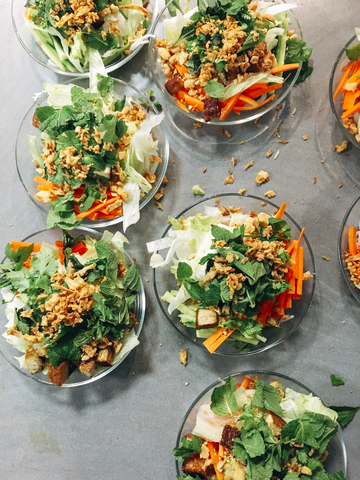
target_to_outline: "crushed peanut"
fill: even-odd
[[[259,185],[260,185],[268,181],[269,181],[269,173],[263,170],[259,171],[255,180],[258,186]]]

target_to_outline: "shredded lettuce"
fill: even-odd
[[[319,397],[314,397],[311,393],[307,395],[299,393],[289,388],[286,388],[285,395],[281,400],[280,405],[283,411],[282,418],[287,422],[297,419],[302,414],[306,412],[312,412],[321,414],[328,417],[333,421],[336,421],[338,415],[335,411],[324,406]]]

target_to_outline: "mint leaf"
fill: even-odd
[[[360,406],[353,407],[347,406],[331,406],[328,408],[330,408],[338,413],[338,421],[343,428],[349,424],[352,420],[356,414],[359,409],[360,411]]]
[[[39,131],[43,132],[50,129],[58,129],[63,126],[67,125],[69,121],[77,119],[77,113],[74,107],[69,105],[67,105],[59,109],[54,109],[56,108],[46,106],[42,107],[38,107],[35,112],[37,116],[41,123],[38,127]]]
[[[298,474],[295,472],[291,472],[287,474],[284,478],[284,480],[298,480],[299,478]]]
[[[53,342],[49,346],[47,350],[47,354],[50,362],[53,367],[57,367],[64,361],[76,361],[81,359],[81,351],[79,347],[74,344],[74,336],[70,333],[68,333],[63,336],[59,338],[59,337]]]
[[[241,440],[244,447],[248,455],[252,458],[260,456],[265,453],[265,444],[263,438],[260,433],[256,430],[252,430],[246,434],[241,436]]]
[[[360,55],[360,43],[357,43],[357,44],[350,46],[346,48],[346,54],[349,60],[351,61],[355,61],[359,59]]]
[[[189,265],[185,262],[179,262],[176,275],[178,280],[182,283],[183,283],[183,281],[188,279],[192,277],[193,271],[190,265]]]
[[[116,101],[114,106],[115,110],[116,111],[121,112],[123,109],[125,105],[126,100],[126,96],[124,95],[121,101],[119,100]]]
[[[104,295],[109,296],[113,296],[115,292],[116,286],[114,282],[110,280],[104,280],[100,285],[100,292]]]
[[[96,241],[95,248],[98,255],[98,258],[102,258],[106,259],[107,271],[106,277],[113,280],[116,280],[118,275],[118,267],[115,253],[109,243],[104,240]]]
[[[139,292],[141,288],[140,275],[135,262],[131,264],[131,265],[126,272],[124,277],[123,278],[123,286],[127,289],[132,291]]]
[[[281,398],[279,392],[271,385],[258,381],[256,384],[256,390],[254,395],[252,399],[251,405],[255,407],[264,408],[271,411],[276,414],[281,415],[284,413],[280,405]]]
[[[262,30],[257,30],[258,35],[258,39],[254,41],[254,37],[253,33],[251,33],[247,36],[245,41],[237,53],[250,49],[254,48],[257,44],[261,43],[265,38],[265,34]]]
[[[191,280],[185,280],[183,281],[183,285],[184,287],[192,298],[201,302],[204,292],[203,290],[197,281],[193,280],[189,279]]]
[[[340,376],[333,374],[330,375],[332,385],[334,386],[338,386],[345,385],[345,383],[341,378]]]
[[[15,267],[14,270],[17,271],[22,269],[23,268],[23,264],[30,256],[32,252],[34,244],[31,244],[28,246],[19,247],[16,251],[13,251],[11,246],[9,242],[5,248],[5,254],[8,259],[13,261],[15,263]]]
[[[329,479],[330,480],[346,480],[346,479],[342,471],[339,472],[332,475],[333,476],[328,475]]]
[[[201,66],[201,60],[199,55],[197,54],[193,54],[185,64],[189,71],[190,75],[194,76],[200,70]]]
[[[80,331],[74,339],[74,345],[78,347],[88,344],[92,339],[92,335],[90,331],[82,331],[81,333]]]
[[[97,80],[97,89],[101,96],[104,97],[114,89],[114,82],[113,78],[108,76],[104,76],[98,73],[96,74]]]
[[[236,411],[238,407],[234,393],[236,386],[236,381],[233,377],[229,377],[222,386],[215,388],[211,396],[211,401],[210,408],[215,415],[222,416],[228,415],[232,416],[232,413]]]
[[[118,45],[118,40],[114,36],[114,35],[110,33],[106,33],[105,40],[102,35],[100,30],[92,30],[90,34],[86,26],[85,28],[82,29],[82,33],[85,34],[85,42],[89,47],[99,51],[102,55],[108,50],[115,49]]]
[[[182,447],[176,447],[173,449],[174,455],[176,460],[180,461],[195,454],[200,453],[203,442],[198,436],[194,435],[191,439],[184,437],[181,439]]]
[[[20,311],[17,309],[15,309],[14,316],[14,323],[15,325],[22,334],[30,334],[31,330],[30,326],[28,322],[31,319],[26,319],[25,317],[21,317],[19,313]]]
[[[204,88],[205,92],[211,97],[216,98],[221,98],[224,96],[225,92],[225,86],[220,83],[214,80],[210,80],[206,85]]]

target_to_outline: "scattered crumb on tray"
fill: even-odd
[[[235,179],[236,178],[232,175],[230,175],[226,177],[224,181],[224,183],[225,185],[234,183]]]
[[[260,185],[268,181],[269,179],[269,173],[263,170],[262,170],[260,171],[259,171],[255,180],[258,185]]]
[[[327,261],[329,261],[329,258],[323,255],[322,258]]]
[[[264,195],[270,198],[272,198],[276,196],[276,193],[272,190],[268,190],[270,191],[267,191]]]
[[[302,138],[304,141],[308,140],[308,135],[303,135]]]
[[[196,130],[197,129],[198,129],[202,127],[202,126],[201,122],[194,122],[194,124],[193,124]]]
[[[224,132],[227,137],[230,138],[232,135],[230,131],[229,130],[225,130]]]
[[[163,208],[161,204],[157,201],[155,201],[155,204],[158,209],[163,210]]]
[[[270,156],[274,153],[270,150],[266,153],[266,157],[269,157],[267,158],[272,157]]]
[[[333,147],[333,151],[337,151],[335,152],[340,153],[346,150],[348,146],[348,141],[344,140],[341,144],[336,145]]]
[[[220,202],[220,198],[218,196],[215,200],[215,206],[217,207],[218,206]]]
[[[246,193],[246,189],[242,188],[244,189],[241,189],[237,192],[241,195]]]
[[[254,165],[253,161],[251,161],[245,166],[245,170],[246,170],[252,166]]]
[[[181,363],[185,366],[187,365],[188,353],[186,349],[183,349],[180,353],[180,363]]]
[[[231,161],[234,168],[237,162],[236,158],[234,157],[232,157]]]

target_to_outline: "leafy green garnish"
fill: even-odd
[[[355,61],[359,59],[360,57],[360,43],[357,43],[357,44],[350,46],[346,48],[346,54],[349,60],[351,61]]]
[[[252,406],[266,409],[271,411],[276,414],[283,415],[283,411],[280,405],[281,398],[279,392],[273,386],[263,382],[258,381],[256,385],[256,390],[251,402]]]
[[[340,376],[333,374],[330,375],[332,385],[334,386],[338,386],[345,385],[345,383]]]
[[[235,412],[238,408],[234,392],[236,387],[236,381],[234,377],[229,377],[222,386],[215,388],[211,396],[211,402],[210,407],[214,414],[221,416],[228,415],[232,416],[233,412]]]
[[[101,96],[104,97],[113,90],[114,86],[114,81],[112,77],[108,76],[104,76],[100,74],[97,74],[97,89]]]
[[[161,113],[163,109],[161,104],[157,101],[153,90],[152,89],[148,89],[146,93],[147,94],[147,98],[143,96],[139,96],[139,100],[142,106],[143,106],[147,109],[145,110],[150,110],[154,111],[153,105],[157,110],[158,111],[154,113]]]
[[[360,411],[360,406],[353,407],[347,406],[332,406],[328,407],[330,408],[338,413],[338,421],[341,426],[343,428],[347,426],[352,420],[356,414],[359,409]]]
[[[131,265],[126,272],[124,277],[123,280],[123,285],[126,289],[131,290],[138,293],[140,291],[141,287],[140,277],[139,272],[136,266],[135,262],[131,264]]]
[[[204,88],[205,92],[211,97],[216,98],[221,98],[224,96],[225,92],[225,86],[220,83],[214,80],[210,80],[206,85]]]
[[[181,439],[182,447],[176,447],[173,449],[174,455],[176,460],[180,461],[186,458],[195,454],[200,453],[203,442],[198,436],[194,435],[191,439],[184,437]]]

